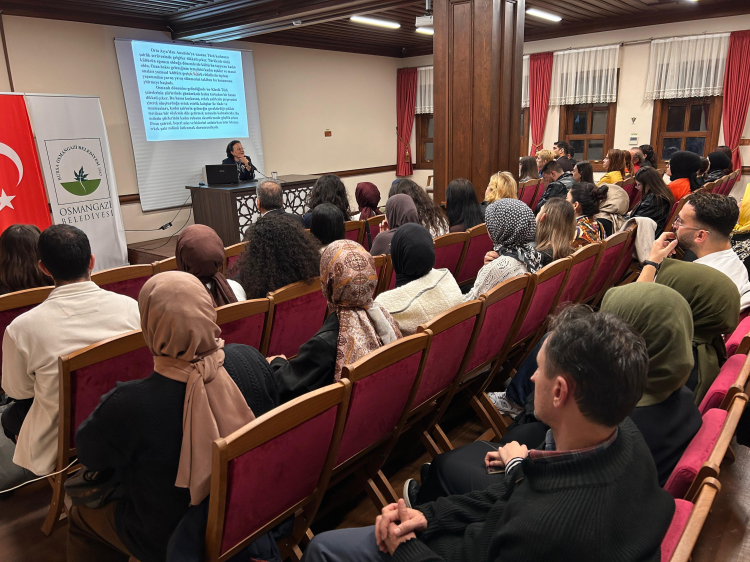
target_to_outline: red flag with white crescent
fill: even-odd
[[[0,95],[0,178],[0,233],[13,224],[33,224],[43,230],[52,224],[46,192],[43,181],[25,101],[22,95]]]

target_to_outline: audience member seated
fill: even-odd
[[[390,196],[386,203],[386,218],[380,225],[380,232],[373,241],[370,251],[370,255],[388,255],[391,251],[391,241],[396,232],[402,225],[410,223],[420,224],[420,222],[416,207],[413,200],[407,194],[397,194]]]
[[[322,254],[320,264],[320,275],[323,294],[327,300],[329,313],[322,326],[312,338],[301,346],[297,356],[288,360],[282,356],[267,358],[277,378],[281,403],[287,402],[306,393],[340,380],[342,367],[355,361],[375,350],[402,337],[398,324],[381,305],[373,301],[372,296],[378,281],[372,256],[357,243],[349,240],[339,240],[330,244]]]
[[[256,198],[258,209],[262,217],[269,215],[280,215],[291,218],[300,224],[304,224],[302,216],[284,211],[284,199],[283,190],[280,184],[274,179],[266,178],[260,181],[256,189]]]
[[[543,255],[542,265],[547,266],[553,261],[567,257],[574,252],[571,244],[575,237],[577,228],[574,208],[567,200],[560,198],[555,198],[548,201],[541,210],[536,219],[536,249]]]
[[[246,300],[245,292],[241,284],[233,280],[227,280],[224,274],[225,253],[223,244],[219,236],[212,228],[199,224],[188,226],[178,237],[175,250],[177,270],[189,273],[197,277],[208,290],[215,307]]]
[[[498,449],[484,443],[487,465],[503,473],[487,475],[485,463],[479,460],[475,479],[464,472],[453,477],[469,480],[469,493],[441,498],[411,510],[403,499],[384,508],[374,527],[333,531],[316,535],[306,550],[305,562],[331,562],[341,560],[382,561],[389,552],[395,560],[495,561],[500,560],[603,560],[616,553],[621,560],[658,560],[661,542],[670,524],[675,504],[670,495],[658,486],[656,470],[642,435],[627,417],[642,396],[649,360],[643,339],[614,314],[595,313],[581,306],[564,311],[540,353],[539,368],[534,376],[538,395],[536,407],[538,417],[551,427],[542,449],[532,451],[514,441]],[[411,494],[405,495],[411,505]],[[481,478],[482,484],[472,487]]]
[[[577,162],[575,159],[575,149],[569,143],[565,149],[565,153],[567,157],[571,162],[574,167]]]
[[[589,161],[581,161],[577,162],[573,169],[572,173],[575,181],[581,183],[594,183],[593,168]]]
[[[489,205],[486,214],[486,223],[489,235],[493,243],[493,250],[499,257],[485,264],[479,271],[473,287],[464,297],[465,301],[473,300],[502,282],[525,273],[534,273],[542,267],[543,256],[535,247],[536,222],[531,209],[524,203],[516,199],[502,199]]]
[[[475,226],[484,222],[484,216],[477,201],[476,193],[472,184],[468,179],[460,178],[451,181],[448,185],[446,191],[446,212],[450,227],[450,232],[463,232]]]
[[[140,328],[137,302],[129,297],[103,290],[89,279],[95,262],[86,233],[70,225],[53,225],[40,234],[38,245],[42,271],[54,279],[55,288],[43,303],[16,318],[7,328],[3,338],[2,387],[13,402],[4,409],[1,417],[5,436],[0,436],[0,491],[29,479],[31,473],[42,476],[53,471],[57,457],[59,397],[58,358],[97,342]]]
[[[321,244],[320,252],[322,252],[332,241],[345,239],[345,221],[340,209],[329,203],[322,203],[315,208],[312,213],[310,232]]]
[[[600,242],[605,238],[604,227],[594,218],[599,212],[601,203],[606,199],[608,191],[608,185],[597,186],[590,183],[575,183],[568,193],[567,199],[573,206],[575,211],[577,228],[573,245],[576,249],[591,243]]]
[[[420,224],[426,228],[434,238],[449,233],[449,224],[447,219],[441,208],[429,197],[425,190],[413,181],[407,179],[403,179],[390,188],[389,194],[389,198],[397,194],[405,194],[412,198],[418,214]]]
[[[480,205],[480,209],[483,221],[485,215],[487,206],[495,201],[506,198],[514,199],[518,199],[518,185],[510,172],[497,172],[491,176],[490,180],[485,192],[484,200]],[[535,160],[531,157],[525,157],[530,159],[534,165],[534,170],[536,170]],[[529,179],[539,179],[535,177]]]
[[[257,399],[263,383],[272,381],[261,357],[239,370],[243,390],[253,390],[246,397],[224,368],[225,350],[213,303],[197,278],[178,271],[170,271],[151,277],[139,294],[142,330],[146,344],[154,356],[154,372],[146,378],[122,383],[103,397],[99,405],[77,431],[76,444],[79,461],[92,473],[111,476],[116,498],[98,509],[80,505],[70,509],[68,534],[68,562],[127,561],[132,556],[143,562],[165,561],[168,540],[190,505],[198,505],[208,496],[210,487],[212,443],[256,419],[249,402]]]
[[[652,146],[647,144],[638,146],[640,150],[644,156],[644,161],[642,165],[643,166],[649,165],[654,168],[658,167],[657,166],[657,159],[654,150]]]
[[[560,165],[564,172],[572,172],[575,162],[568,158],[566,151],[570,145],[565,140],[559,140],[554,143],[552,151],[557,163]]]
[[[625,222],[625,216],[628,212],[630,201],[628,193],[621,187],[617,185],[608,185],[607,188],[606,198],[600,204],[599,211],[595,216],[596,221],[600,223],[604,229],[605,237],[610,236],[615,232],[619,231],[622,226]]]
[[[674,197],[661,176],[653,167],[644,165],[635,175],[635,188],[641,190],[642,196],[641,200],[626,218],[645,217],[654,220],[656,227],[655,237],[659,237],[666,227],[668,219],[675,201]]]
[[[731,242],[732,249],[743,263],[747,271],[750,272],[750,182],[746,187],[744,194],[740,203],[740,210],[739,217],[732,233]],[[3,240],[0,236],[0,246]]]
[[[361,182],[357,184],[355,191],[355,198],[360,212],[350,218],[350,220],[366,220],[374,216],[383,214],[378,208],[380,203],[381,197],[380,191],[375,184],[368,182]]]
[[[701,166],[701,157],[692,152],[686,151],[677,151],[672,156],[668,163],[666,172],[670,179],[668,186],[676,201],[698,189],[700,186],[697,180],[697,173]]]
[[[632,154],[628,151],[620,150],[625,160],[625,168],[626,174],[622,177],[625,179],[634,176],[634,170],[632,160]]]
[[[634,147],[629,150],[631,155],[631,159],[633,166],[634,173],[637,174],[640,169],[647,167],[651,167],[651,162],[647,160],[641,148],[639,147]]]
[[[541,149],[536,154],[536,160],[537,168],[539,171],[539,178],[543,178],[542,171],[546,164],[554,160],[555,160],[554,154],[551,150],[545,149]]]
[[[719,145],[721,146],[717,146],[715,150],[722,152],[729,158],[730,164],[725,171],[726,173],[725,175],[733,172],[734,170],[732,162],[733,162],[733,152],[730,147],[723,145]]]
[[[698,185],[702,187],[706,183],[711,180],[707,180],[707,175],[710,168],[710,162],[708,158],[701,157],[701,166],[697,172],[696,177]]]
[[[537,166],[537,159],[533,156],[525,156],[520,159],[519,166],[519,182],[523,182],[533,180],[540,179],[539,169]]]
[[[739,217],[739,210],[735,200],[731,197],[717,194],[699,192],[690,195],[674,222],[675,232],[680,247],[691,252],[696,256],[695,263],[706,265],[722,272],[734,282],[741,295],[741,310],[750,306],[750,283],[747,270],[731,247],[730,237]]]
[[[294,221],[280,216],[272,219],[261,218],[247,234],[247,245],[240,258],[238,268],[239,274],[237,280],[245,291],[247,299],[265,298],[269,292],[300,281],[310,281],[318,275],[320,257],[318,241],[311,235],[307,233]]]
[[[341,210],[347,221],[351,215],[346,188],[340,178],[332,174],[326,174],[318,178],[313,186],[307,201],[307,206],[311,210],[303,215],[303,219],[305,228],[310,228],[312,212],[316,206],[322,203],[331,203]]]
[[[38,241],[40,234],[39,228],[35,225],[15,224],[8,227],[0,236],[0,295],[43,286],[51,286],[53,282],[52,278],[44,274],[38,265],[39,260]]]
[[[604,184],[614,184],[623,180],[626,174],[626,163],[624,151],[616,149],[610,149],[604,159],[602,163],[606,172],[604,176],[601,177],[597,183],[598,187]]]
[[[534,212],[538,214],[540,210],[548,200],[557,197],[565,198],[568,192],[575,182],[572,172],[564,172],[560,166],[556,161],[551,161],[542,168],[542,173],[544,180],[547,184],[546,188],[537,204]]]
[[[417,327],[449,309],[463,303],[463,295],[453,275],[446,269],[433,269],[435,262],[435,253],[433,239],[425,228],[417,224],[405,224],[398,229],[391,242],[391,256],[396,277],[396,285],[394,289],[380,294],[374,301],[385,308],[397,322],[403,335],[410,335],[416,332]]]
[[[732,173],[732,162],[731,157],[721,150],[717,150],[708,154],[708,158],[710,165],[706,178],[707,182],[712,182]]]

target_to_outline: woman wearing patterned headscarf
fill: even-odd
[[[543,256],[536,249],[534,244],[536,229],[535,215],[526,204],[516,199],[502,199],[490,204],[487,208],[485,219],[489,235],[493,243],[493,250],[500,256],[482,267],[479,272],[473,288],[464,297],[465,301],[474,300],[500,283],[514,277],[529,273],[534,273],[542,267]]]
[[[397,323],[381,305],[374,302],[372,297],[378,278],[375,270],[373,257],[360,245],[350,240],[339,240],[330,244],[321,255],[320,272],[322,291],[328,303],[329,314],[319,331],[307,342],[301,346],[297,356],[290,360],[280,356],[268,359],[276,374],[282,403],[339,380],[343,366],[354,362],[382,346],[402,337]]]

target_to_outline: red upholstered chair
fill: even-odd
[[[431,338],[430,333],[419,333],[398,340],[376,350],[352,364],[343,367],[342,378],[352,381],[352,391],[341,443],[336,459],[333,477],[334,484],[356,471],[367,484],[366,490],[373,502],[380,508],[397,500],[398,496],[380,470],[400,434],[410,410],[424,369]]]
[[[609,283],[604,292],[613,286],[617,286],[629,283],[635,281],[639,275],[639,271],[628,271],[634,260],[633,254],[634,254],[637,230],[637,223],[633,223],[629,228],[630,236],[621,254],[618,262],[614,269],[611,277]],[[603,292],[598,298],[596,302],[600,301],[604,294]]]
[[[154,269],[153,272],[154,275],[161,272],[175,270],[177,270],[176,257],[172,257],[160,261],[154,262],[152,265]]]
[[[379,284],[378,294],[395,288],[396,280],[396,276],[393,267],[391,256],[387,254],[385,268],[383,272],[382,278]]]
[[[232,273],[233,269],[247,246],[248,242],[244,241],[227,247],[225,247],[225,271],[228,275]]]
[[[703,415],[703,424],[698,432],[686,449],[669,478],[664,488],[676,498],[683,499],[693,499],[702,481],[708,477],[718,478],[721,464],[727,454],[733,457],[733,453],[728,453],[731,441],[748,400],[747,395],[740,393],[735,396],[728,410],[716,409],[711,409]]]
[[[235,343],[248,345],[260,350],[265,326],[270,308],[270,299],[263,298],[228,304],[217,308],[217,323],[221,328],[221,337],[226,344]]]
[[[455,276],[463,252],[470,239],[470,235],[466,232],[452,233],[441,236],[434,239],[434,245],[436,257],[434,269],[447,269]]]
[[[374,241],[375,237],[379,234],[380,230],[380,223],[382,223],[385,218],[385,214],[381,214],[368,218],[366,222],[370,232],[370,240],[368,240],[367,233],[366,229],[364,235],[362,244],[365,249],[369,252],[371,246],[370,241]]]
[[[716,189],[718,185],[716,181],[712,181],[714,182],[708,182],[703,185],[702,188],[709,193],[717,193]]]
[[[571,255],[571,263],[569,276],[559,300],[559,307],[563,306],[567,303],[576,303],[580,301],[585,291],[592,279],[600,261],[603,255],[602,251],[604,247],[604,243],[593,243],[579,249]]]
[[[742,393],[747,393],[746,388],[750,371],[750,362],[745,354],[735,354],[727,360],[701,402],[699,409],[702,415],[714,408],[727,409],[732,402],[735,395]]]
[[[633,208],[630,205],[634,200],[636,196],[636,192],[639,192],[635,185],[635,179],[632,175],[631,177],[627,178],[621,182],[617,182],[628,195],[629,198],[629,208]]]
[[[323,324],[327,310],[327,302],[321,291],[320,277],[316,277],[309,283],[302,281],[284,287],[268,294],[271,303],[260,351],[266,356],[283,355],[289,358],[297,355],[300,346],[311,338]]]
[[[226,437],[216,440],[212,446],[212,465],[208,521],[207,525],[205,560],[215,562],[228,560],[257,538],[289,517],[294,517],[291,534],[278,542],[283,557],[298,561],[303,557],[298,545],[306,537],[329,482],[335,456],[338,450],[351,389],[350,382],[343,380],[338,383],[316,390],[272,410]]]
[[[376,273],[378,277],[378,282],[375,289],[373,293],[373,298],[377,297],[382,287],[383,282],[387,269],[388,261],[385,255],[373,256]]]
[[[365,221],[345,221],[345,235],[346,239],[354,241],[360,244],[362,244],[364,238],[365,228]]]
[[[672,232],[674,229],[673,224],[675,219],[683,207],[686,203],[689,195],[685,195],[678,201],[674,204],[670,213],[669,218],[665,227],[664,232]]]
[[[529,180],[525,182],[521,182],[518,187],[518,199],[525,203],[533,209],[533,205],[536,198],[537,191],[540,189],[541,179],[535,179],[533,180]]]
[[[605,240],[601,258],[594,274],[588,286],[581,297],[581,302],[588,304],[594,305],[601,294],[611,285],[610,281],[614,270],[617,265],[631,235],[630,231],[620,232],[609,237]]]
[[[750,333],[750,316],[747,316],[741,319],[736,329],[725,342],[727,353],[729,357],[738,352],[738,349],[742,343],[744,338]]]
[[[46,535],[50,535],[59,522],[63,507],[64,489],[67,474],[65,470],[75,453],[75,435],[80,424],[86,420],[100,402],[101,397],[114,388],[117,382],[124,382],[148,377],[154,370],[153,357],[146,345],[140,329],[92,345],[68,355],[59,358],[59,398],[58,451],[55,472],[62,471],[52,479],[53,493],[47,516],[42,529]]]
[[[661,544],[661,562],[689,562],[692,552],[716,496],[721,488],[720,482],[714,478],[707,478],[702,482],[700,490],[694,503],[680,499],[675,499],[675,512],[669,528]]]
[[[146,264],[144,265],[130,265],[97,272],[91,275],[91,280],[103,289],[130,297],[137,300],[141,289],[145,283],[154,274],[154,268],[152,264]]]
[[[470,239],[466,245],[455,275],[459,285],[465,285],[473,282],[484,263],[484,257],[486,253],[492,250],[493,244],[487,232],[486,224],[483,223],[468,230]]]

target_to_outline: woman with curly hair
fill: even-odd
[[[299,281],[311,282],[318,274],[320,260],[319,245],[316,239],[300,227],[298,223],[281,215],[259,219],[252,229],[247,232],[247,245],[240,259],[238,281],[245,291],[247,299],[263,298],[270,292]]]
[[[309,229],[311,224],[312,211],[321,203],[331,203],[340,209],[344,215],[346,221],[350,220],[351,213],[346,188],[340,178],[332,174],[326,174],[318,178],[313,186],[308,198],[307,203],[309,211],[302,216],[305,227]]]
[[[389,193],[389,197],[398,194],[405,194],[412,198],[416,207],[420,222],[430,233],[434,238],[449,233],[449,224],[445,215],[437,204],[427,195],[426,191],[412,180],[403,179],[392,185]]]

